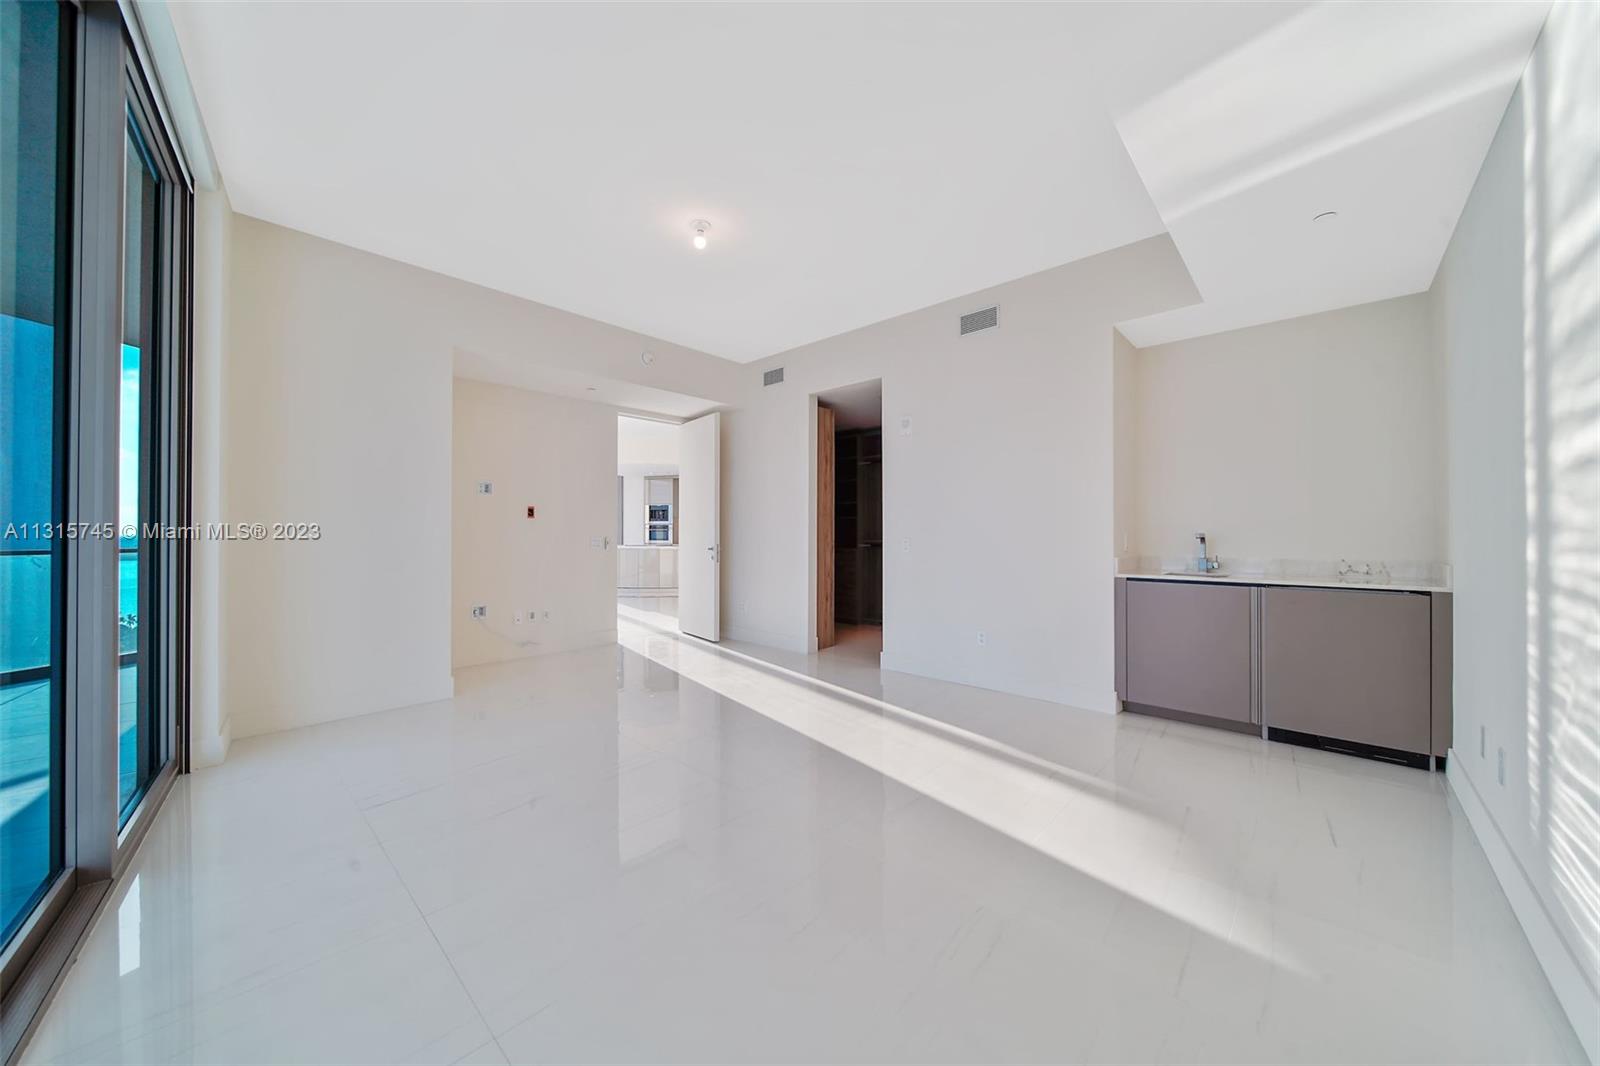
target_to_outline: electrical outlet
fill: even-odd
[[[976,637],[978,646],[982,647],[986,646],[986,633],[983,631],[978,631]]]
[[[551,613],[548,609],[543,612],[543,617],[545,621],[549,621],[551,617]]]
[[[473,605],[471,609],[471,616],[475,619],[483,619],[487,618],[488,610],[486,605]]]
[[[1498,784],[1503,787],[1505,784],[1505,756],[1504,747],[1498,749]]]
[[[526,612],[526,616],[529,622],[537,622],[539,617],[539,613],[537,609],[533,608],[529,608]]]
[[[491,481],[481,481],[477,483],[477,492],[481,495],[490,495],[493,491],[493,486]]]
[[[911,550],[911,542],[910,538],[902,538],[901,543],[901,549],[903,553],[909,553]]]
[[[524,616],[521,610],[513,613],[513,624],[521,625],[524,620]]]

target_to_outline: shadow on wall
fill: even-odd
[[[1600,956],[1600,269],[1600,142],[1600,61],[1592,44],[1600,38],[1600,6],[1558,4],[1545,33],[1553,48],[1536,52],[1523,82],[1524,250],[1524,448],[1527,518],[1528,753],[1530,776],[1529,828],[1545,855],[1557,899],[1581,939],[1581,952],[1592,979]]]

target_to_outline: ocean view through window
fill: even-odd
[[[137,118],[130,107],[126,125],[124,175],[124,254],[122,280],[123,335],[120,356],[118,439],[118,525],[125,535],[119,541],[117,619],[119,668],[117,690],[119,823],[125,823],[162,761],[152,720],[153,698],[149,648],[150,630],[138,624],[152,614],[146,608],[154,591],[152,546],[137,534],[152,517],[155,492],[153,442],[155,390],[149,386],[155,361],[140,357],[155,339],[159,259],[158,223],[160,183]]]
[[[33,535],[0,540],[0,946],[7,945],[63,863],[63,690],[61,673],[64,582],[61,545],[38,532],[61,519],[65,472],[61,445],[65,379],[58,221],[62,204],[60,155],[62,16],[55,4],[6,5],[0,9],[0,525],[33,526]]]

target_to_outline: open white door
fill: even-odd
[[[679,438],[680,542],[679,553],[679,626],[684,633],[712,641],[720,640],[720,413],[712,413],[681,425]]]

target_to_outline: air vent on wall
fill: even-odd
[[[960,335],[964,335],[996,326],[998,322],[998,306],[991,306],[980,310],[963,315],[960,319]]]
[[[780,367],[765,372],[763,376],[763,386],[771,386],[783,382],[784,378],[784,369]]]

